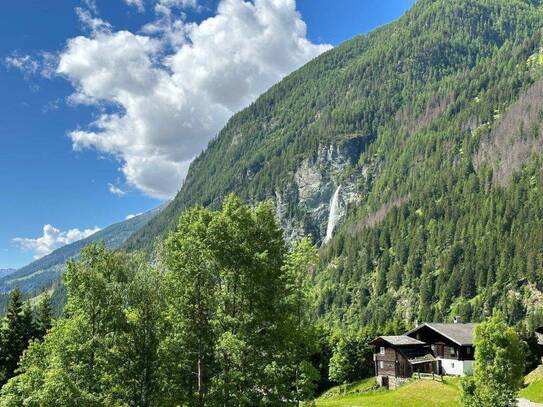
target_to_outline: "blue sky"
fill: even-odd
[[[297,0],[296,7],[302,18],[290,9],[294,0],[254,0],[258,6],[245,7],[242,0],[224,0],[218,10],[218,0],[54,0],[20,0],[3,3],[0,21],[0,157],[0,268],[19,267],[50,250],[100,228],[153,208],[175,193],[190,161],[233,113],[249,103],[262,91],[288,73],[326,49],[397,18],[412,6],[413,0]],[[228,62],[228,56],[235,54],[239,64]],[[307,25],[307,35],[299,25],[301,20]]]

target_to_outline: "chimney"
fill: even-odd
[[[459,324],[462,323],[461,318],[460,316],[455,316],[454,318],[454,322],[455,324]]]

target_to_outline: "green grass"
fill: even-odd
[[[319,397],[320,400],[324,400],[328,399],[337,398],[345,395],[356,394],[367,392],[371,390],[377,390],[378,388],[375,378],[373,377],[358,382],[339,386],[334,387],[328,390]]]
[[[540,365],[526,376],[524,382],[524,383],[528,385],[535,381],[543,380],[543,365]]]
[[[338,388],[331,389],[316,400],[317,407],[418,407],[460,407],[459,394],[458,379],[446,378],[444,383],[427,380],[415,380],[401,387],[397,390],[388,390],[382,389],[376,390],[372,390],[372,386],[375,382],[372,378],[346,388],[346,395],[342,386],[340,392]]]
[[[527,399],[533,402],[543,403],[543,380],[539,380],[531,383],[525,388],[520,391],[520,397]]]
[[[520,397],[527,399],[531,401],[536,402],[543,403],[543,366],[539,366],[539,367],[526,376],[525,381],[526,387],[520,391]]]

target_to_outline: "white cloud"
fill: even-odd
[[[144,26],[138,35],[125,30],[111,31],[110,25],[87,12],[79,16],[90,29],[90,35],[71,38],[60,55],[57,73],[70,80],[76,90],[69,101],[96,106],[101,114],[92,124],[69,133],[75,149],[92,148],[117,158],[128,183],[148,195],[159,198],[173,197],[180,187],[192,160],[220,130],[234,113],[252,102],[265,90],[291,72],[330,47],[311,43],[306,37],[306,26],[296,9],[295,0],[220,0],[216,15],[198,23],[185,22],[183,13],[173,10],[198,4],[193,0],[155,0],[155,20]],[[142,1],[127,0],[137,7]]]
[[[58,64],[58,58],[55,54],[47,52],[41,52],[34,56],[28,55],[21,55],[16,52],[5,58],[4,62],[7,67],[16,69],[22,72],[27,77],[38,75],[42,76],[46,78],[50,78],[55,74]]]
[[[131,214],[126,217],[125,220],[129,220],[141,215],[143,213],[138,213],[136,214]]]
[[[92,12],[97,13],[98,13],[98,11],[95,0],[83,0],[83,2]]]
[[[124,0],[127,5],[136,7],[139,12],[141,12],[145,11],[143,0]]]
[[[15,54],[5,58],[5,62],[7,66],[12,67],[18,69],[23,72],[29,74],[34,74],[39,70],[39,65],[37,61],[29,55],[25,55],[21,56]]]
[[[126,191],[123,190],[117,186],[110,183],[109,182],[108,187],[109,192],[117,196],[121,197],[125,195],[126,195]]]
[[[105,32],[109,32],[112,27],[109,23],[95,16],[91,11],[78,7],[76,7],[75,10],[78,17],[83,26],[87,29],[92,33]]]
[[[53,226],[48,224],[43,227],[43,236],[36,238],[14,238],[12,242],[22,249],[33,253],[35,259],[40,258],[65,245],[81,240],[94,234],[100,230],[100,228],[88,229],[83,230],[73,229],[66,231],[61,231]]]
[[[165,9],[180,8],[178,9],[187,8],[198,8],[198,0],[154,0],[153,3],[155,3],[155,11],[162,11]],[[145,0],[123,0],[127,5],[135,7],[140,13],[145,11]]]

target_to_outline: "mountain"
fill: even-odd
[[[5,293],[10,291],[16,287],[20,288],[25,296],[32,296],[37,295],[47,289],[59,287],[60,281],[60,276],[64,268],[66,261],[79,255],[80,250],[92,242],[103,241],[106,246],[110,248],[118,248],[136,231],[143,227],[162,210],[161,206],[146,213],[110,226],[94,234],[87,238],[62,247],[22,268],[12,272],[8,275],[0,275],[0,293]]]
[[[0,278],[7,276],[11,274],[17,270],[15,269],[0,269]]]
[[[194,204],[216,208],[230,191],[251,202],[273,199],[289,240],[309,233],[321,245],[321,263],[314,276],[316,316],[338,323],[382,325],[390,321],[446,320],[455,315],[478,321],[497,307],[513,322],[543,313],[543,198],[542,153],[543,51],[543,8],[541,0],[419,0],[404,17],[367,35],[359,36],[320,56],[273,87],[249,107],[236,115],[193,163],[181,191],[164,211],[128,239],[123,248],[151,250],[155,239],[174,227],[181,212]]]

